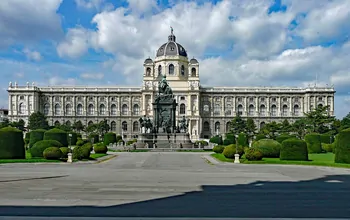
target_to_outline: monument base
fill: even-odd
[[[138,140],[136,144],[137,148],[193,148],[193,144],[190,139],[190,135],[187,133],[159,133],[155,134],[151,133],[147,133],[143,134],[139,134],[139,136]]]

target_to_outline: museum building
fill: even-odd
[[[122,135],[127,139],[137,136],[140,131],[139,118],[145,115],[153,117],[153,104],[158,88],[158,82],[165,73],[167,81],[172,89],[177,103],[176,117],[179,118],[184,116],[189,119],[189,127],[188,131],[192,140],[197,140],[201,138],[209,138],[213,135],[227,133],[230,128],[230,121],[238,114],[244,118],[252,117],[259,128],[271,121],[282,121],[286,119],[291,122],[303,116],[303,112],[308,112],[318,106],[329,106],[329,114],[334,116],[334,97],[335,91],[333,87],[308,87],[304,88],[294,87],[203,87],[200,83],[200,64],[195,58],[189,59],[187,52],[181,44],[177,42],[172,30],[166,43],[162,44],[157,51],[154,59],[148,58],[144,61],[143,82],[142,86],[136,87],[104,86],[54,86],[38,87],[34,83],[21,86],[16,83],[9,83],[8,93],[9,101],[8,117],[10,121],[17,121],[22,118],[27,124],[31,113],[39,111],[46,115],[50,124],[54,125],[58,123],[71,125],[76,121],[80,120],[85,126],[106,119],[111,127],[111,131]]]

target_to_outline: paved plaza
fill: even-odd
[[[219,163],[212,159],[208,162],[209,153],[163,152],[141,152],[137,153],[117,153],[118,156],[108,161],[96,164],[0,164],[0,216],[13,216],[1,219],[22,219],[14,216],[36,216],[28,219],[50,219],[46,216],[67,217],[82,217],[77,219],[89,219],[86,217],[99,217],[93,219],[100,219],[104,217],[169,217],[258,218],[348,218],[350,214],[349,200],[350,196],[350,170],[337,168],[276,165],[254,165]]]

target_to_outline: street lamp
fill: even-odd
[[[236,147],[235,145],[236,150],[235,155],[234,154],[235,158],[234,163],[238,163],[236,164],[240,163],[239,159],[238,148],[238,136],[239,135],[235,134],[236,142]]]

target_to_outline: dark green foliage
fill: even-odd
[[[73,132],[69,132],[67,135],[68,139],[68,143],[73,146],[76,145],[78,138],[77,137],[77,133]],[[71,140],[69,140],[70,136],[69,138],[69,134],[71,134]]]
[[[223,153],[223,152],[225,148],[226,147],[219,145],[217,145],[213,147],[213,151],[216,153]]]
[[[77,139],[82,139],[82,134],[78,133],[77,134]]]
[[[322,143],[321,146],[322,146],[322,150],[326,152],[334,152],[332,153],[336,152],[334,150],[334,143],[330,144]]]
[[[94,143],[98,143],[99,141],[99,135],[95,133],[91,133],[89,136],[90,143],[92,140],[93,142]]]
[[[86,143],[81,147],[83,147],[89,149],[91,152],[93,150],[93,146],[92,143],[88,142]]]
[[[25,145],[23,137],[23,132],[20,130],[16,128],[10,127],[7,127],[0,129],[0,159],[25,159]]]
[[[126,145],[131,145],[137,142],[137,139],[132,139],[128,141],[127,141]]]
[[[329,131],[328,124],[330,124],[334,121],[334,117],[330,116],[327,111],[329,107],[330,106],[322,106],[324,107],[318,106],[316,109],[307,113],[305,113],[306,120],[306,124],[309,129],[313,132],[320,133],[326,133]]]
[[[321,143],[330,144],[334,142],[332,135],[328,134],[320,134],[320,139]]]
[[[108,149],[103,143],[99,143],[95,145],[94,148],[94,152],[97,153],[106,154],[108,150]]]
[[[25,145],[28,145],[30,140],[30,132],[26,132],[28,133],[25,133],[25,138],[24,139]]]
[[[208,146],[209,143],[207,141],[203,140],[198,140],[200,141],[196,141],[195,144],[199,146],[199,143],[201,143],[201,147],[206,146]]]
[[[122,136],[121,135],[117,135],[116,140],[117,143],[121,141],[123,141]]]
[[[91,150],[87,147],[83,146],[77,146],[73,149],[72,158],[75,159],[81,160],[85,159],[89,159],[90,157]]]
[[[257,161],[262,160],[263,156],[262,152],[258,149],[254,148],[248,148],[245,152],[245,158],[250,161]]]
[[[349,128],[341,131],[340,132],[337,136],[334,145],[335,143],[335,163],[345,163],[350,164],[350,128]]]
[[[61,158],[62,156],[62,150],[61,152],[60,148],[56,147],[48,147],[50,148],[46,148],[43,152],[43,156],[45,159],[52,160],[57,160]]]
[[[62,148],[58,148],[61,150],[62,154],[61,158],[68,158],[68,153],[72,151],[67,147],[60,147]]]
[[[213,143],[217,143],[215,144],[222,145],[223,143],[222,136],[218,135],[215,136],[214,135],[211,139],[210,137],[210,142]]]
[[[63,146],[61,143],[55,140],[43,140],[35,143],[30,150],[32,157],[43,157],[43,153],[46,148],[53,147],[57,147],[59,148]]]
[[[283,134],[281,135],[276,137],[276,141],[280,143],[281,143],[285,140],[290,138],[294,138],[296,137],[288,134]]]
[[[241,133],[238,135],[238,139],[237,142],[238,140],[238,145],[243,147],[248,146],[249,146],[248,139],[247,135],[243,133]]]
[[[65,131],[55,128],[52,129],[47,131],[46,131],[44,135],[44,140],[55,140],[59,142],[65,147],[69,146],[68,145],[68,141],[67,134]]]
[[[253,142],[252,147],[253,148],[260,150],[263,155],[263,157],[272,158],[279,158],[280,154],[281,144],[278,142],[274,140],[270,139],[261,139],[261,140]]]
[[[30,132],[30,136],[29,147],[31,147],[37,142],[43,140],[44,136],[44,133],[47,131],[43,129],[36,129],[38,130],[34,130]]]
[[[293,138],[285,140],[282,142],[282,146],[280,154],[280,160],[288,160],[307,161],[308,159],[308,152],[307,143],[304,141],[299,139]]]
[[[233,159],[236,157],[234,156],[236,153],[236,146],[234,145],[228,145],[230,146],[226,146],[223,152],[223,155],[227,158]],[[240,156],[240,157],[242,156],[244,152],[243,147],[239,146],[238,145],[237,152]]]
[[[89,143],[89,140],[83,139],[78,139],[76,143],[76,146],[83,146],[84,144]]]
[[[47,121],[46,117],[43,113],[39,112],[35,112],[37,113],[32,113],[29,118],[28,127],[30,130],[45,129],[49,129],[48,121]]]
[[[263,139],[266,139],[266,136],[262,134],[257,134],[255,140],[256,141]]]
[[[231,144],[235,144],[235,138],[234,134],[226,134],[226,138],[223,142],[223,145],[226,146]]]
[[[232,120],[230,124],[231,124],[231,127],[230,132],[234,134],[238,134],[244,132],[248,131],[247,130],[247,123],[238,113],[238,116],[237,114],[233,120]]]
[[[322,149],[320,135],[318,134],[313,133],[305,135],[305,138],[304,138],[307,144],[308,152],[311,153],[322,153]]]
[[[117,137],[115,133],[109,132],[110,133],[106,133],[104,136],[104,141],[103,143],[107,146],[112,143],[112,144],[117,143]]]

